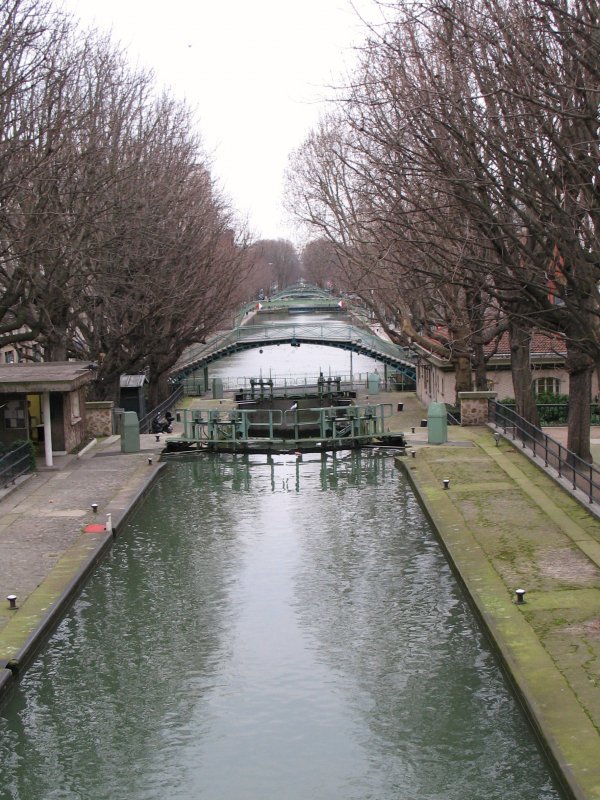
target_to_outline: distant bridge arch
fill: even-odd
[[[410,380],[416,380],[416,361],[414,355],[407,349],[386,341],[364,329],[345,323],[330,321],[325,323],[277,324],[270,323],[237,327],[213,338],[206,343],[189,347],[171,372],[171,380],[175,382],[182,381],[194,372],[203,368],[216,361],[239,352],[274,345],[289,344],[293,346],[304,344],[311,344],[338,348],[369,357],[390,367]]]

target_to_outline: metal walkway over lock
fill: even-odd
[[[237,327],[229,331],[216,336],[204,344],[194,345],[186,350],[171,374],[171,381],[180,382],[196,371],[217,360],[241,351],[273,345],[287,344],[294,346],[309,344],[334,347],[370,357],[393,369],[398,373],[411,380],[416,380],[416,360],[414,355],[408,350],[385,340],[361,328],[343,322],[329,321],[331,322],[313,324],[309,322],[302,324],[269,323]]]
[[[177,420],[183,423],[184,431],[180,438],[167,440],[167,452],[188,450],[192,447],[212,449],[221,451],[292,452],[300,448],[304,452],[311,450],[321,451],[357,447],[377,441],[384,443],[389,440],[397,446],[404,446],[403,436],[386,434],[385,420],[391,415],[392,404],[362,405],[341,407],[337,406],[282,410],[261,408],[251,409],[183,409],[177,411]]]

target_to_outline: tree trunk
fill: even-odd
[[[151,408],[154,408],[169,397],[173,390],[168,381],[168,371],[161,374],[154,380],[152,380],[152,371],[149,387],[149,400]]]
[[[486,363],[485,356],[484,347],[482,343],[478,342],[474,344],[474,360],[475,382],[475,387],[477,391],[486,391],[488,388]]]
[[[458,355],[453,360],[455,371],[456,397],[455,401],[458,406],[459,402],[458,395],[459,392],[472,391],[473,387],[472,368],[470,359],[468,355]]]
[[[54,362],[67,360],[67,350],[65,341],[49,341],[44,348],[44,356],[45,360]]]
[[[567,448],[588,463],[592,462],[590,446],[591,396],[592,376],[595,365],[593,359],[586,353],[581,353],[570,345],[565,366],[569,376],[569,404],[568,427],[568,439]]]
[[[511,368],[516,407],[516,413],[536,427],[540,427],[538,411],[533,390],[533,381],[530,362],[530,346],[532,333],[530,328],[525,328],[512,318],[509,322],[509,332],[511,355]]]

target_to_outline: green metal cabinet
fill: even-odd
[[[448,442],[447,423],[447,412],[445,404],[434,402],[429,404],[427,417],[428,439],[428,444],[441,444]]]
[[[125,411],[122,415],[121,450],[124,453],[134,453],[140,451],[140,435],[138,418],[136,412],[132,411]]]

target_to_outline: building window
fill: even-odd
[[[558,378],[550,377],[545,377],[543,378],[539,378],[534,381],[534,392],[536,396],[549,394],[556,395],[560,394],[560,381]]]
[[[5,363],[9,364],[10,363],[15,363],[15,351],[13,350],[9,350],[4,352],[4,359]]]
[[[81,417],[80,408],[80,398],[79,391],[77,390],[70,393],[71,417],[71,423],[74,424],[80,421]]]
[[[4,424],[6,429],[23,429],[26,427],[25,416],[25,411],[20,401],[14,400],[6,403],[4,407]]]

